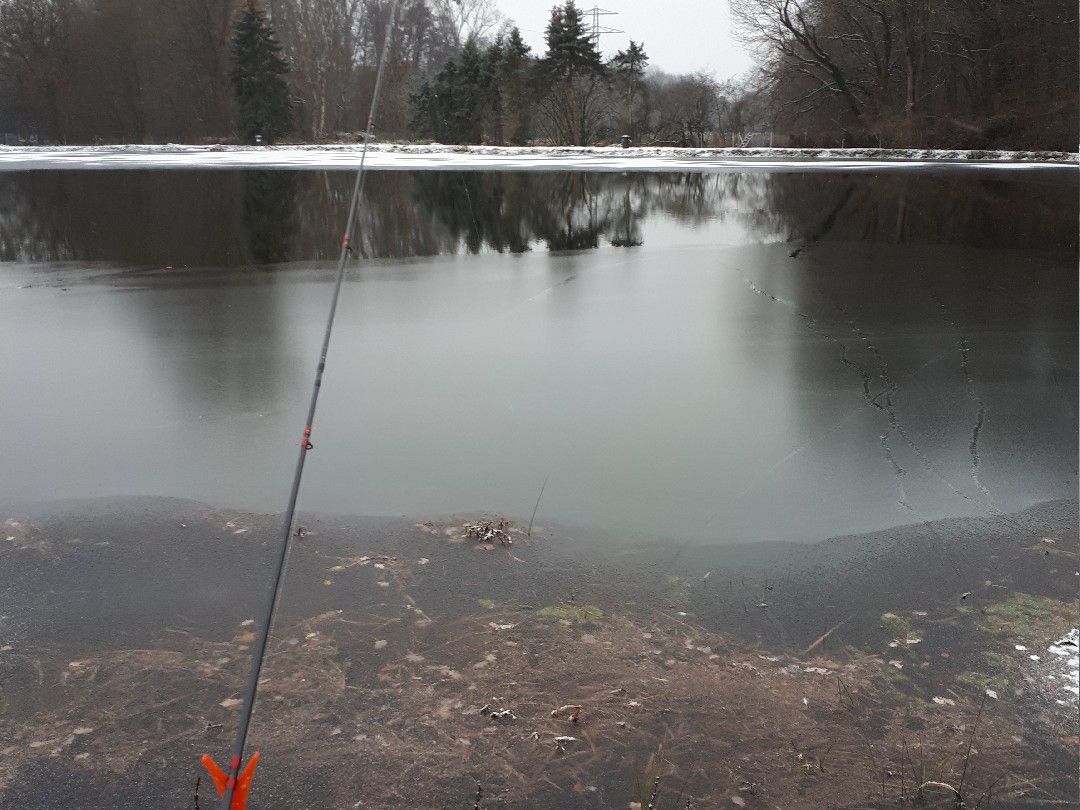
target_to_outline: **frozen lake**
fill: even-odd
[[[377,172],[369,180],[362,225],[365,260],[352,266],[341,302],[300,508],[370,516],[484,510],[528,518],[544,479],[543,517],[622,533],[720,543],[777,539],[805,541],[946,517],[989,516],[1075,495],[1077,483],[1077,174],[1069,169],[1011,172],[963,168],[920,171],[865,168],[822,172],[611,173]],[[4,440],[0,501],[16,502],[90,496],[168,495],[266,512],[283,508],[329,295],[342,206],[352,179],[345,171],[164,170],[0,172],[0,403]]]

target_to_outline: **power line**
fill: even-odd
[[[591,16],[592,20],[590,28],[590,38],[595,48],[599,51],[599,41],[601,35],[605,34],[626,33],[621,30],[600,25],[600,18],[603,16],[617,16],[619,12],[604,9],[594,5],[593,8],[584,10],[583,13]]]

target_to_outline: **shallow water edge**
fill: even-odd
[[[466,802],[481,783],[487,806],[613,807],[639,800],[639,785],[660,777],[666,804],[716,807],[733,796],[787,806],[873,807],[912,798],[918,782],[966,779],[972,802],[989,789],[1000,806],[1030,806],[1034,784],[1043,799],[1075,797],[1077,719],[1067,633],[1076,617],[1076,502],[1055,502],[999,518],[940,521],[813,545],[763,544],[722,548],[648,543],[612,551],[608,540],[538,523],[527,538],[519,521],[509,547],[461,537],[468,514],[407,520],[302,516],[255,722],[255,745],[265,756],[255,796],[277,806],[437,806]],[[278,527],[274,518],[167,498],[73,503],[7,512],[0,560],[9,572],[0,598],[3,694],[0,798],[16,807],[112,806],[120,796],[190,802],[197,752],[224,750],[246,664],[251,614],[260,603]],[[578,721],[550,714],[566,704],[582,706]]]

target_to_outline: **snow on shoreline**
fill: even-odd
[[[366,160],[372,169],[477,169],[631,171],[705,171],[737,168],[775,170],[970,167],[1005,169],[1069,168],[1078,166],[1078,153],[906,149],[902,150],[856,149],[737,148],[615,147],[512,147],[373,143]],[[225,145],[143,145],[0,147],[0,170],[55,168],[351,168],[357,165],[363,147],[358,143],[279,145],[264,147]]]

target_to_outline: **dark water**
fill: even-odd
[[[1077,183],[1074,171],[1032,174],[980,173],[627,175],[452,173],[377,173],[371,177],[361,224],[364,261],[352,270],[344,294],[302,500],[309,509],[356,514],[429,514],[482,509],[528,516],[544,479],[543,516],[610,530],[720,542],[759,539],[809,540],[946,516],[985,516],[1075,494],[1077,479]],[[283,502],[325,312],[348,174],[327,172],[65,171],[0,174],[0,409],[5,430],[0,499],[12,501],[107,495],[168,495],[245,508],[277,510]]]

